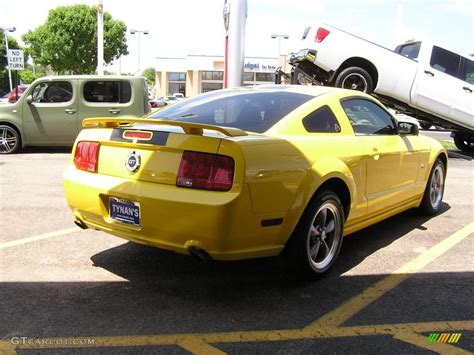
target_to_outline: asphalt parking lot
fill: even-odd
[[[346,238],[337,264],[330,274],[315,282],[299,281],[283,270],[277,258],[232,262],[200,262],[192,258],[127,242],[100,232],[79,230],[74,225],[62,192],[62,176],[69,159],[68,149],[29,149],[26,153],[0,157],[0,209],[1,225],[0,248],[0,354],[35,354],[200,353],[204,354],[275,353],[474,353],[473,261],[474,211],[474,161],[454,155],[449,162],[443,210],[438,216],[426,218],[409,211]],[[448,340],[429,342],[428,335],[433,334],[450,334]]]

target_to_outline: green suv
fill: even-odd
[[[0,104],[0,154],[11,154],[26,146],[72,146],[75,139],[82,127],[82,119],[90,117],[141,117],[150,112],[147,83],[143,77],[119,76],[70,76],[41,77],[32,84],[15,104]]]

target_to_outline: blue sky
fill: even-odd
[[[305,27],[323,22],[334,25],[391,49],[397,44],[397,38],[404,40],[411,38],[432,40],[441,44],[448,44],[451,49],[465,54],[474,53],[474,0],[402,0],[401,26],[396,26],[397,0],[248,0],[248,15],[246,31],[246,56],[254,56],[277,57],[278,42],[269,38],[271,33],[289,34],[291,39],[282,41],[281,53],[286,53],[299,49],[299,40]],[[222,15],[223,0],[175,0],[171,1],[137,0],[133,2],[117,0],[103,0],[105,10],[111,13],[113,17],[124,21],[129,28],[148,29],[150,34],[142,38],[141,55],[142,68],[154,66],[156,56],[183,56],[187,54],[223,54],[224,30]],[[10,1],[4,1],[0,7],[0,27],[16,26],[18,30],[14,35],[18,38],[29,29],[33,29],[45,21],[49,9],[61,5],[71,5],[77,3],[97,4],[97,0],[22,0],[22,6]],[[138,44],[136,36],[128,35],[128,40],[130,55],[120,60],[123,72],[135,72],[137,68]],[[118,70],[119,62],[112,66],[112,70]]]

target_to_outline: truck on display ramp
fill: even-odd
[[[307,27],[302,38],[302,49],[289,55],[288,62],[293,67],[289,79],[292,84],[308,83],[333,86],[357,90],[372,94],[389,106],[401,112],[415,117],[421,121],[422,127],[428,127],[433,124],[453,131],[452,136],[457,147],[463,151],[474,152],[474,62],[467,56],[460,55],[439,45],[425,41],[410,41],[400,45],[393,51],[329,25]],[[277,74],[277,81],[285,74],[281,72]]]

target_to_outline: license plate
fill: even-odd
[[[124,223],[131,224],[135,226],[140,226],[140,204],[137,202],[118,198],[114,197],[109,197],[109,212],[110,218]]]

